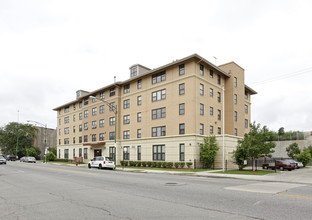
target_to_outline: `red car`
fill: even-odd
[[[295,169],[296,165],[295,163],[291,163],[290,161],[282,160],[276,160],[275,162],[269,163],[264,163],[262,166],[263,169],[267,169],[271,168],[272,170],[279,169],[282,171],[286,169],[290,171]]]

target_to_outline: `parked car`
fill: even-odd
[[[106,168],[113,169],[111,170],[115,169],[115,165],[114,161],[111,161],[108,157],[102,156],[97,156],[88,163],[88,168],[90,168],[95,167],[99,169]]]
[[[36,163],[36,161],[35,157],[29,157],[25,156],[21,158],[20,161],[21,162],[27,162],[32,163]]]
[[[295,163],[284,160],[277,160],[274,162],[268,163],[264,163],[262,166],[263,169],[267,169],[271,168],[272,170],[279,169],[282,171],[286,169],[290,171],[295,169]]]
[[[6,158],[7,161],[15,161],[16,160],[16,156],[14,155],[7,155]]]
[[[303,163],[301,162],[296,161],[291,159],[286,160],[292,163],[295,163],[295,168],[298,169],[303,167]]]
[[[7,161],[5,157],[1,155],[0,156],[0,164],[6,164],[6,160]]]

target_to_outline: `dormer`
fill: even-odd
[[[130,69],[130,78],[132,78],[143,74],[149,71],[150,71],[150,69],[139,64],[134,64],[136,65],[132,65],[129,69]]]

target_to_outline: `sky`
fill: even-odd
[[[0,128],[11,122],[25,123],[29,120],[38,122],[50,128],[56,128],[57,124],[55,108],[76,99],[76,90],[93,91],[114,82],[114,75],[119,82],[130,78],[129,66],[137,63],[152,69],[196,53],[213,63],[219,65],[233,61],[245,69],[245,84],[257,91],[257,95],[252,96],[252,120],[276,131],[282,126],[287,131],[312,131],[312,98],[310,98],[312,77],[312,1],[306,0],[180,0],[117,0],[113,1],[97,0],[0,0]]]

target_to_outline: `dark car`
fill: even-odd
[[[14,155],[7,155],[6,160],[9,161],[16,161],[16,156]]]

